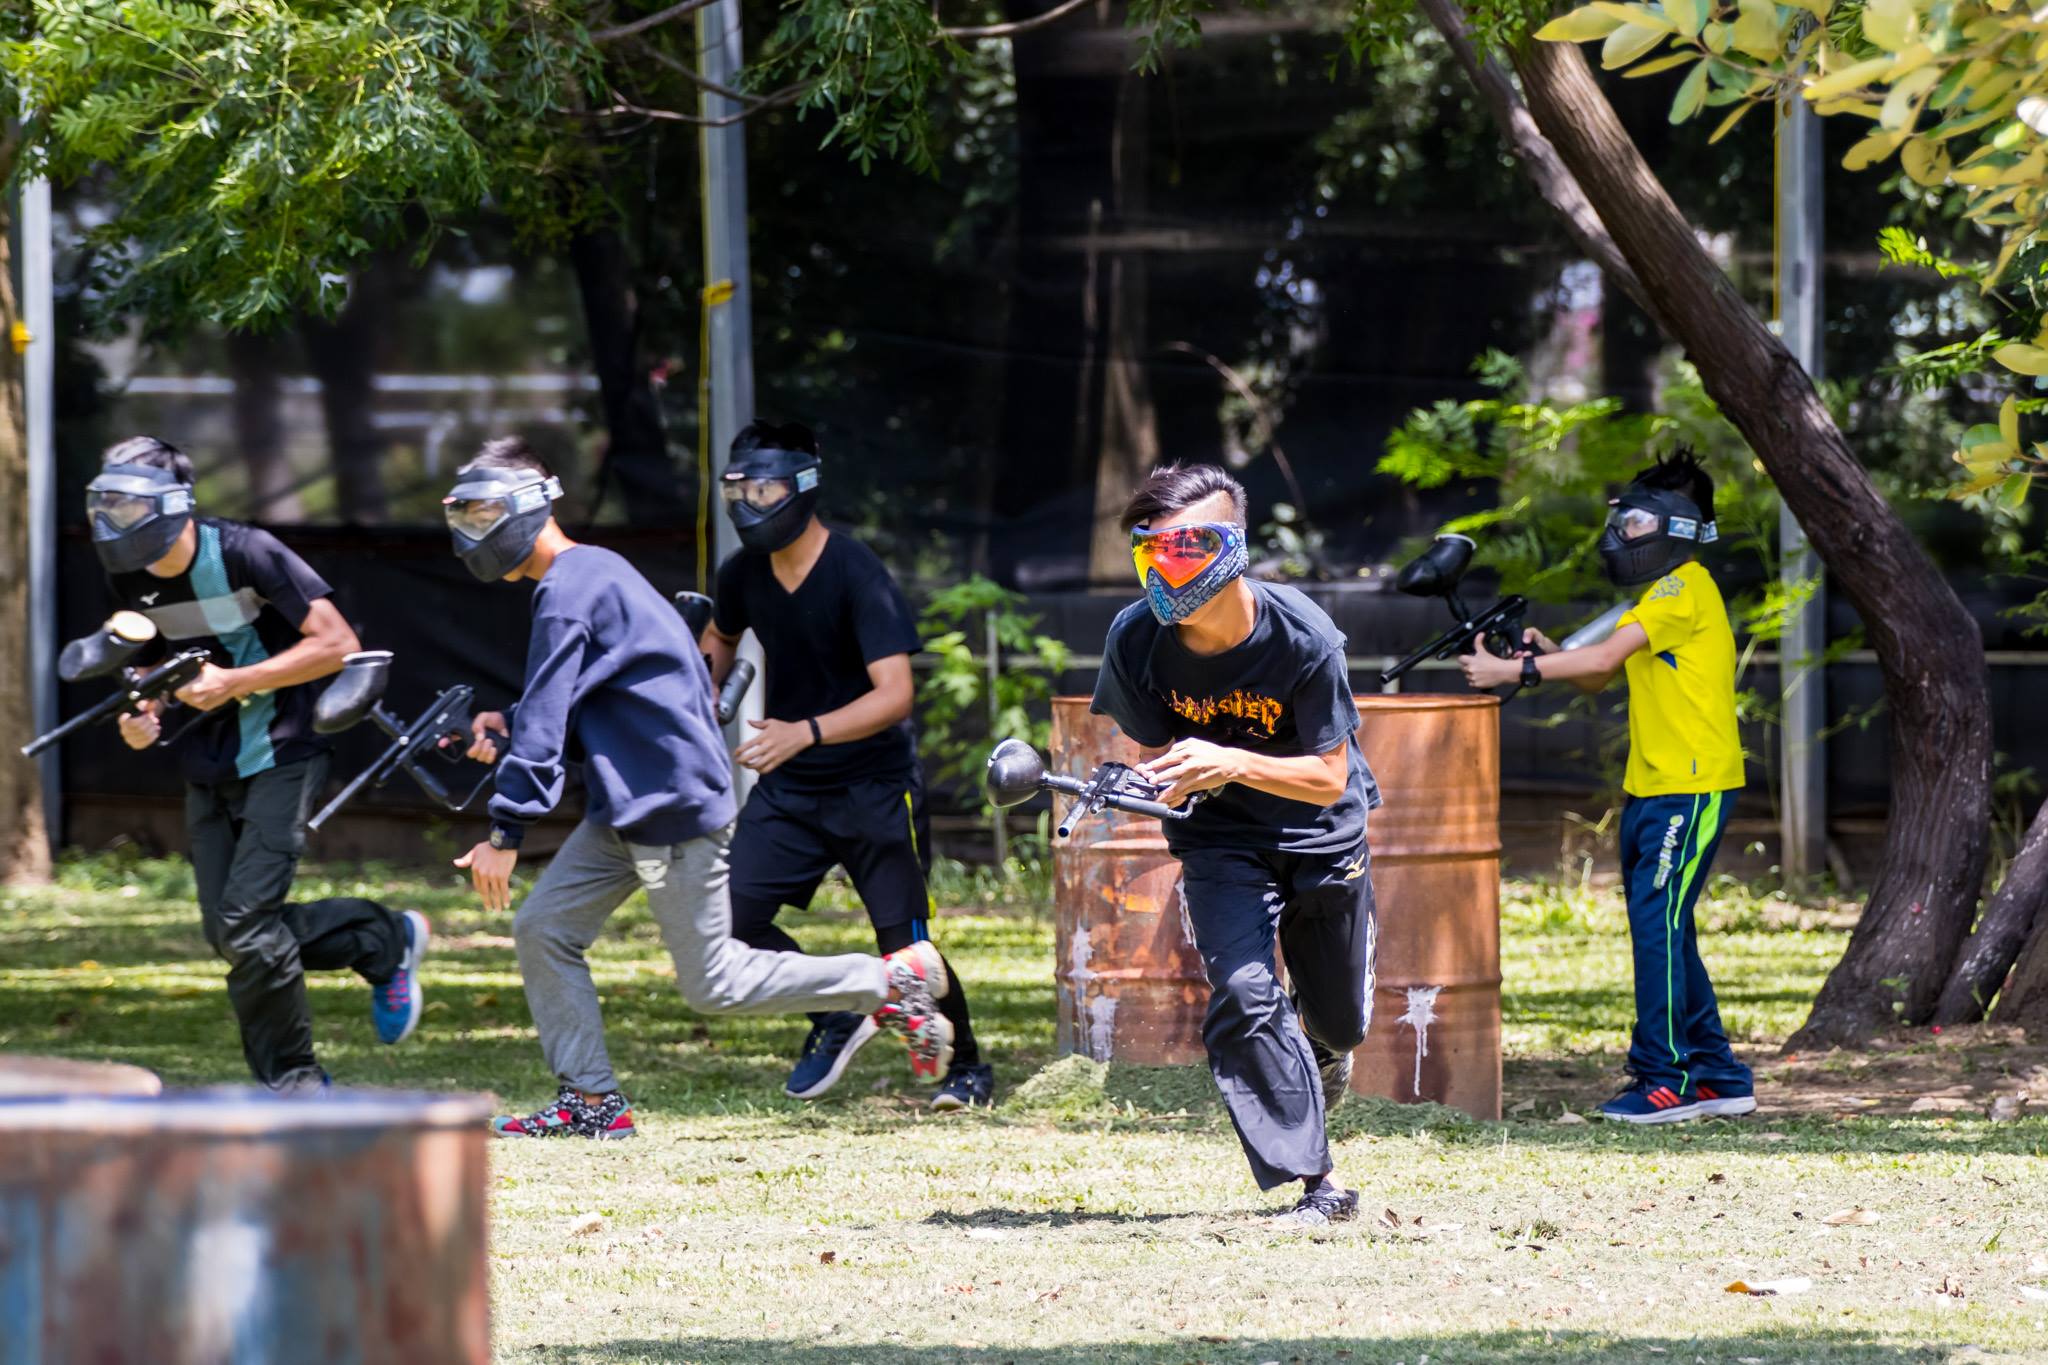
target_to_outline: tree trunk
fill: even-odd
[[[21,355],[9,341],[18,320],[18,303],[14,292],[7,201],[0,201],[0,638],[12,642],[11,661],[0,673],[0,879],[14,885],[47,880],[50,865],[42,798],[35,760],[21,758],[18,748],[34,736],[29,628],[29,554],[28,459]],[[31,345],[55,346],[56,337],[33,337]],[[11,138],[8,151],[0,179],[12,170]]]
[[[590,513],[595,518],[608,488],[617,489],[630,525],[680,525],[686,512],[657,399],[638,346],[640,325],[627,245],[615,227],[607,225],[575,236],[568,249],[579,285],[593,367],[598,378],[608,437]],[[712,451],[713,465],[722,464],[727,452]]]
[[[256,521],[290,525],[303,519],[301,501],[285,451],[280,388],[279,337],[247,330],[231,333],[227,339],[227,355],[235,386],[232,406],[233,424],[241,458],[248,473],[250,502]]]
[[[1148,265],[1142,250],[1112,249],[1108,254],[1105,309],[1107,316],[1100,450],[1094,453],[1095,480],[1088,576],[1091,583],[1127,583],[1131,572],[1129,536],[1117,525],[1121,509],[1139,480],[1160,460],[1156,415],[1145,368],[1148,330]],[[1146,78],[1132,70],[1123,74],[1111,146],[1112,227],[1128,230],[1145,207],[1148,145]]]
[[[386,441],[374,425],[374,378],[380,354],[379,341],[388,328],[393,281],[391,264],[381,256],[358,273],[351,283],[349,300],[335,319],[306,319],[299,328],[308,364],[321,383],[321,403],[327,429],[339,520],[349,524],[373,526],[389,519],[380,467]]]
[[[1982,1018],[1994,996],[1998,995],[2031,933],[2039,939],[2038,927],[2048,921],[2039,911],[2048,896],[2048,804],[2044,804],[2033,820],[1999,888],[1991,898],[1976,929],[1964,945],[1937,1006],[1932,1022],[1945,1025],[1973,1022]],[[2048,951],[2034,958],[2040,980],[2030,983],[2015,975],[2009,988],[2040,993],[2045,1009],[2039,1023],[2048,1023]]]
[[[1993,1016],[1996,1023],[2023,1026],[2037,1041],[2048,1037],[2048,915],[2037,911],[2048,891],[2036,867],[2032,898],[2036,909],[2032,930],[2005,983]],[[2028,842],[2032,843],[2042,824],[2038,816]],[[2017,861],[2008,882],[2018,870]]]
[[[1883,863],[1851,943],[1789,1047],[1854,1043],[1895,1022],[1923,1022],[1931,1016],[1960,942],[1974,917],[1987,850],[1991,744],[1987,680],[1979,631],[1952,591],[1855,459],[1799,364],[1744,303],[1642,159],[1575,46],[1530,41],[1511,55],[1531,114],[1633,270],[1652,318],[1688,352],[1711,396],[1749,442],[1842,590],[1859,610],[1884,675],[1894,758],[1894,796]]]

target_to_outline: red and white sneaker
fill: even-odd
[[[594,1103],[585,1099],[576,1087],[563,1086],[552,1104],[523,1117],[500,1117],[492,1120],[491,1129],[495,1136],[505,1138],[581,1137],[596,1140],[615,1140],[633,1137],[636,1133],[629,1102],[621,1090],[610,1092]]]
[[[952,1023],[936,1011],[920,1014],[901,1002],[889,1002],[879,1008],[872,1016],[877,1026],[901,1032],[907,1041],[913,1078],[925,1084],[937,1084],[945,1077],[950,1067],[954,1051],[954,1033]]]

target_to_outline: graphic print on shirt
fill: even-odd
[[[1193,698],[1170,690],[1166,695],[1167,704],[1174,712],[1196,725],[1221,728],[1232,738],[1272,739],[1284,712],[1284,705],[1276,699],[1239,688],[1220,698],[1211,697]]]

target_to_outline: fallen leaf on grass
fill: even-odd
[[[1770,1131],[1757,1134],[1758,1140],[1769,1142],[1784,1142],[1790,1140],[1790,1136],[1782,1132]]]
[[[1222,1344],[1227,1342],[1229,1338],[1219,1335],[1204,1334],[1198,1336],[1198,1340],[1206,1343],[1217,1344]]]
[[[1828,1226],[1867,1226],[1875,1224],[1880,1221],[1880,1215],[1874,1211],[1858,1207],[1837,1212],[1827,1216],[1821,1221]]]
[[[1386,1208],[1382,1212],[1377,1221],[1383,1226],[1393,1230],[1399,1230],[1402,1226],[1403,1220],[1392,1208]]]
[[[822,1265],[831,1265],[836,1263],[837,1257],[836,1251],[827,1250],[820,1253],[818,1262]]]
[[[1563,1109],[1553,1122],[1560,1125],[1578,1125],[1585,1124],[1589,1121],[1585,1117],[1567,1109]]]
[[[2048,1289],[2031,1286],[2020,1286],[2019,1289],[2022,1296],[2030,1300],[2041,1302],[2048,1302]]]
[[[580,1236],[599,1231],[604,1226],[604,1218],[600,1213],[590,1212],[577,1217],[570,1225],[567,1231],[570,1236]]]
[[[1709,1175],[1708,1179],[1708,1183],[1715,1184],[1721,1184],[1726,1182],[1726,1176],[1722,1173],[1716,1172]]]
[[[2026,1090],[2009,1095],[2001,1095],[1995,1098],[1988,1111],[1988,1118],[1994,1122],[2010,1122],[2023,1117],[2030,1099],[2030,1094]]]
[[[1535,1099],[1531,1098],[1522,1101],[1510,1107],[1508,1111],[1510,1116],[1533,1112],[1537,1107]]]
[[[1800,1293],[1811,1289],[1812,1281],[1805,1277],[1791,1277],[1770,1281],[1747,1282],[1740,1279],[1726,1286],[1725,1292],[1758,1297],[1767,1297]]]

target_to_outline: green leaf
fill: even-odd
[[[1676,26],[1679,33],[1689,38],[1698,36],[1707,17],[1708,9],[1707,0],[1663,0],[1664,12]]]
[[[1692,70],[1681,84],[1674,98],[1668,117],[1672,124],[1681,123],[1694,116],[1702,107],[1707,91],[1708,65],[1702,62]]]
[[[1555,18],[1537,30],[1534,35],[1538,40],[1558,42],[1582,42],[1606,37],[1622,25],[1623,20],[1589,5]]]
[[[2022,343],[2010,343],[1995,350],[1991,356],[1997,363],[2014,372],[2035,377],[2048,376],[2048,349]]]
[[[2000,507],[2007,512],[2017,512],[2026,502],[2033,476],[2030,472],[2020,471],[2007,476],[2001,485],[1997,500]]]
[[[1608,36],[1602,47],[1602,67],[1610,70],[1626,66],[1653,48],[1668,36],[1667,32],[1625,24]]]
[[[1670,55],[1639,64],[1624,72],[1625,78],[1639,78],[1667,71],[1688,63],[1700,60],[1700,56],[1697,52],[1689,51]]]

